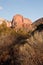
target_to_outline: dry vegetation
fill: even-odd
[[[15,29],[7,28],[4,23],[4,24],[0,26],[0,65],[43,65],[43,27],[41,29],[39,28],[39,29],[37,29],[34,31],[30,33],[28,33],[25,31],[24,30],[17,31],[17,32],[14,30]],[[39,29],[40,29],[40,30]]]

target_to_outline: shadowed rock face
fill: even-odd
[[[35,30],[39,25],[39,29],[42,28],[43,28],[43,18],[41,18],[37,20],[32,24],[32,30]],[[41,27],[40,28],[40,26],[41,26]]]
[[[28,38],[25,38],[23,36],[19,36],[14,38],[14,37],[8,35],[8,36],[4,36],[4,40],[3,37],[0,37],[0,38],[2,38],[2,41],[0,41],[0,65],[43,65],[43,23],[41,23],[41,22],[43,22],[43,20],[42,19],[37,20],[37,22],[36,21],[32,24],[32,29],[30,35],[28,34]],[[40,20],[40,24],[38,24]],[[9,40],[7,44],[7,40]],[[3,45],[1,43],[3,43]],[[4,41],[4,42],[1,42]],[[4,42],[6,42],[4,43]],[[11,40],[11,41],[10,40]]]

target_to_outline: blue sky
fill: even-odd
[[[43,0],[0,0],[0,17],[7,19],[7,20],[11,20],[12,19],[14,15],[19,14],[23,15],[24,17],[29,18],[33,21],[34,21],[39,18],[43,17]]]

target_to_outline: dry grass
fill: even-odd
[[[28,37],[27,35],[29,34],[27,33],[22,30],[23,31],[19,31],[17,32],[13,30],[15,29],[11,29],[6,27],[0,27],[0,32],[1,30],[0,35],[0,65],[43,65],[43,31],[40,31],[40,32],[37,30],[31,33],[32,34]]]

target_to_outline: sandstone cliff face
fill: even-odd
[[[6,23],[8,28],[9,27],[10,29],[11,25],[11,22],[7,21]]]
[[[0,25],[6,20],[2,18],[1,18],[0,19]]]
[[[17,29],[22,28],[22,26],[23,22],[22,24],[23,16],[19,15],[17,15],[13,17],[12,23],[12,27],[16,28]]]
[[[28,35],[26,34],[26,36],[24,36],[24,34],[22,35],[21,34],[18,34],[18,32],[16,32],[16,36],[14,30],[12,28],[10,29],[9,34],[7,33],[7,35],[5,34],[0,36],[0,65],[43,65],[43,18],[38,19],[38,20],[31,24],[31,26],[32,28],[30,33],[28,33]],[[13,32],[12,31],[13,30]],[[4,32],[5,33],[5,32]],[[13,34],[12,34],[13,33]],[[27,37],[26,36],[27,36]]]
[[[27,31],[29,31],[31,28],[32,21],[29,19],[25,18],[21,15],[18,14],[14,16],[11,22],[8,21],[2,18],[0,18],[0,25],[5,22],[7,27],[11,27],[15,29],[17,31],[23,29]]]
[[[11,24],[13,25],[11,26],[17,30],[22,29],[22,28],[27,29],[28,28],[29,29],[30,28],[32,23],[30,19],[25,18],[22,16],[17,14],[17,15],[14,16]]]
[[[30,19],[24,18],[23,21],[24,29],[28,31],[31,30],[31,26],[32,22]]]
[[[0,25],[4,23],[6,23],[7,28],[8,27],[11,27],[11,22],[8,21],[8,20],[1,18],[0,19]]]

